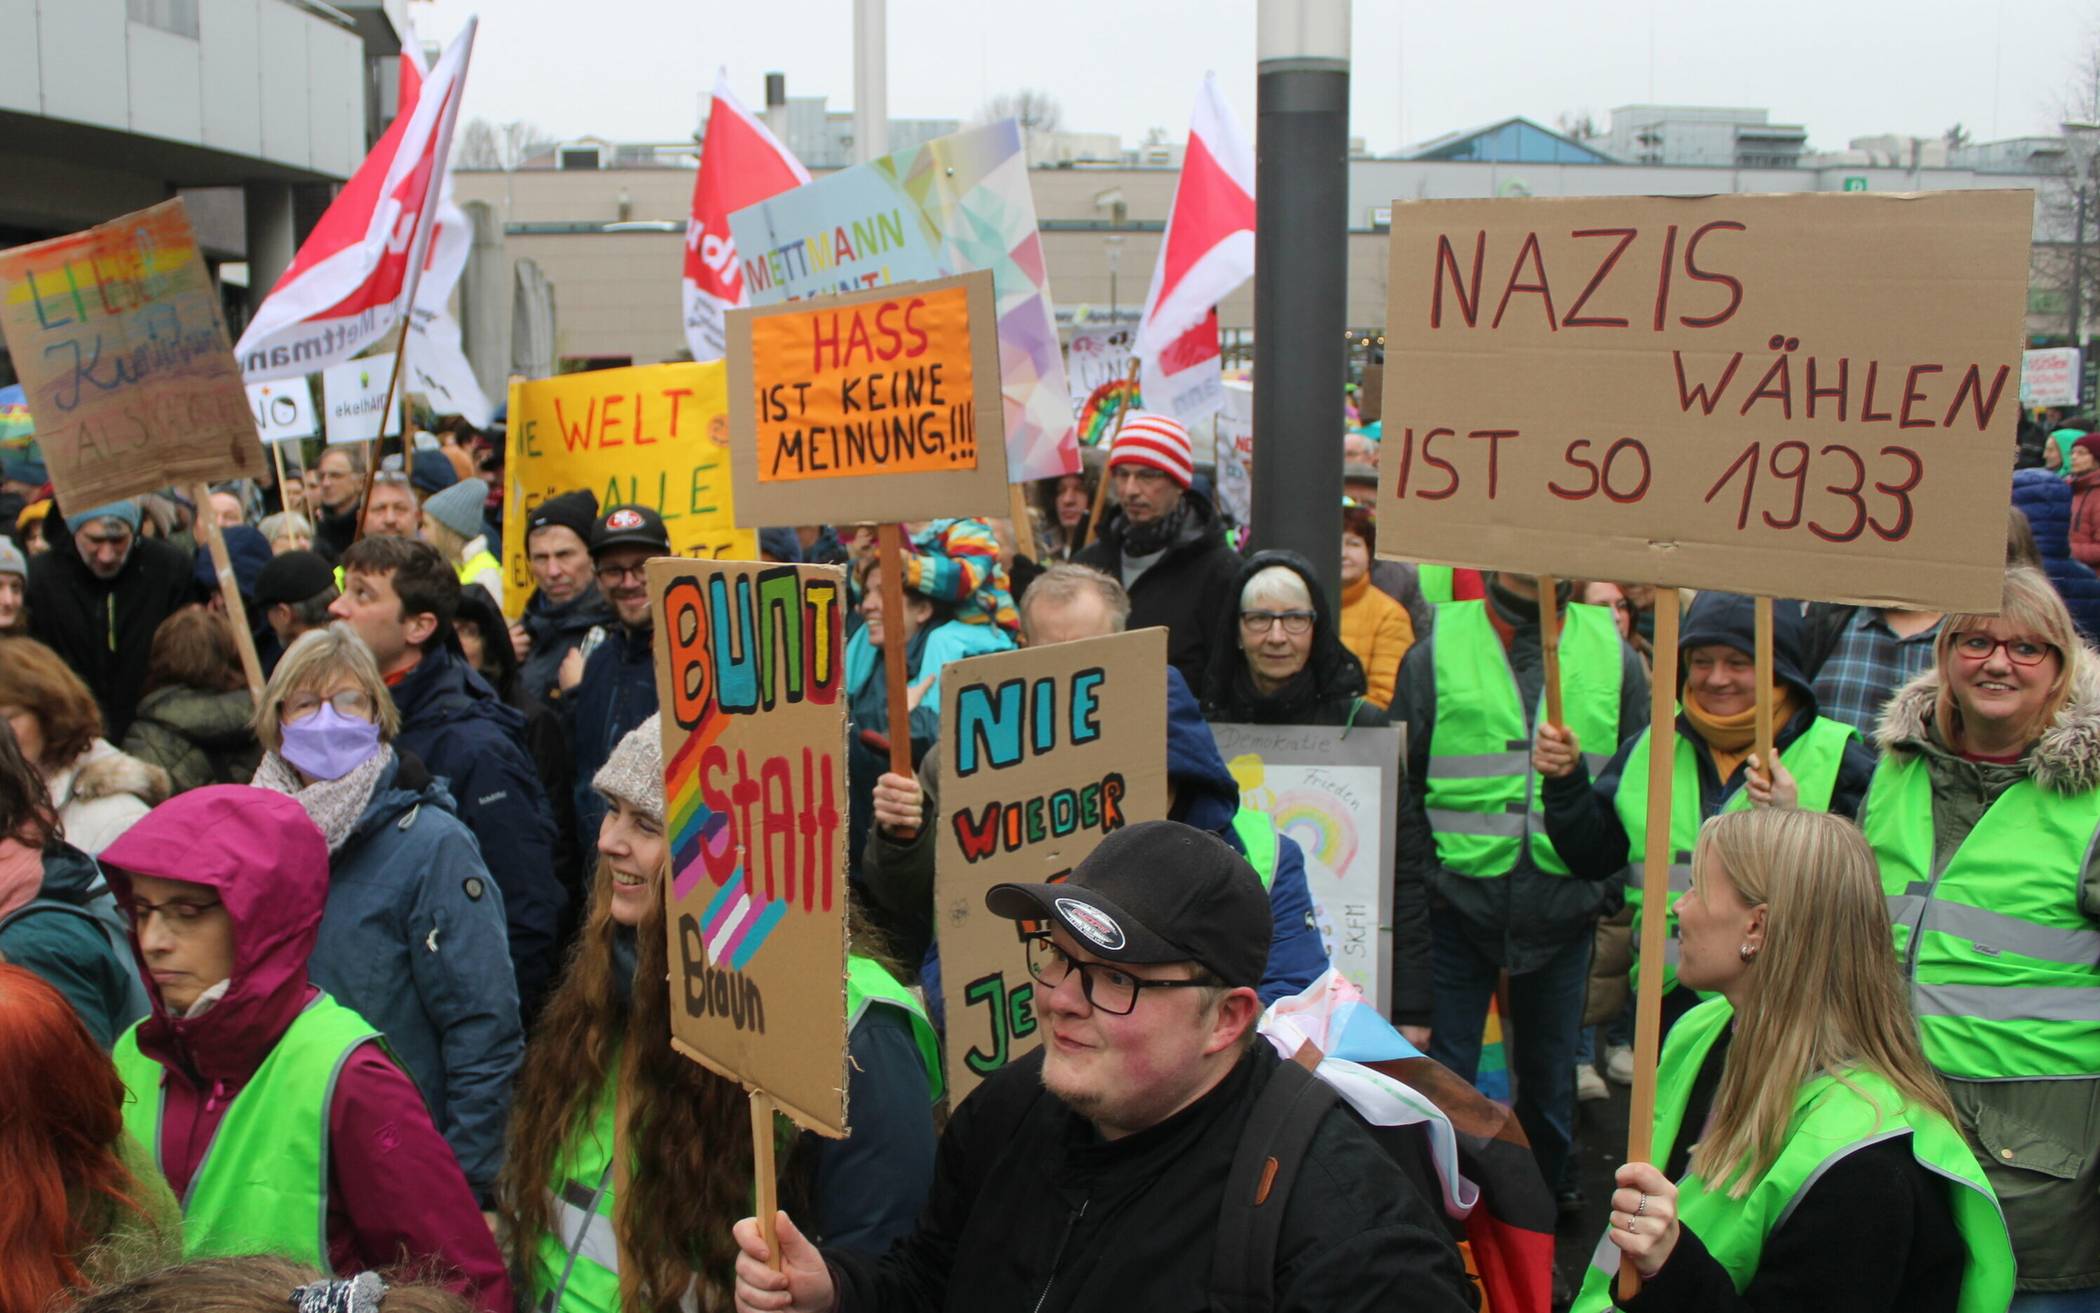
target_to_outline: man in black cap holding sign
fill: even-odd
[[[736,1305],[743,1313],[918,1310],[1269,1309],[1330,1313],[1403,1307],[1440,1313],[1474,1307],[1453,1243],[1408,1178],[1322,1084],[1256,1040],[1257,994],[1272,933],[1268,900],[1252,867],[1214,835],[1171,821],[1151,821],[1110,834],[1063,883],[996,885],[985,897],[990,911],[1040,929],[1027,942],[1043,1048],[993,1074],[957,1108],[942,1137],[932,1192],[915,1232],[880,1257],[816,1248],[783,1213],[776,1218],[784,1270],[772,1272],[755,1218],[739,1222]]]
[[[653,614],[644,568],[649,559],[673,555],[664,521],[656,510],[635,503],[611,506],[592,528],[589,550],[596,579],[617,620],[586,659],[579,646],[565,654],[557,675],[558,700],[576,766],[575,806],[579,835],[585,838],[587,862],[595,863],[594,841],[607,805],[590,782],[623,737],[657,711],[653,642]]]

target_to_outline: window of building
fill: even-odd
[[[199,38],[199,0],[127,0],[129,21],[191,39]]]
[[[596,170],[602,168],[600,151],[595,147],[565,147],[560,150],[558,157],[558,168],[562,170]]]

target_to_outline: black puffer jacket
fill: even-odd
[[[153,635],[162,621],[194,600],[193,554],[161,541],[137,536],[128,559],[112,580],[98,579],[79,556],[56,507],[47,518],[49,550],[33,559],[25,593],[32,637],[52,648],[91,689],[101,711],[103,737],[120,743],[133,718],[143,690]]]
[[[1169,630],[1168,663],[1179,669],[1191,689],[1201,689],[1219,617],[1236,608],[1235,584],[1242,563],[1224,539],[1223,527],[1209,500],[1190,490],[1182,499],[1186,512],[1180,532],[1158,560],[1128,586],[1131,598],[1130,630],[1162,625]],[[1123,541],[1128,526],[1118,509],[1105,521],[1101,538],[1081,551],[1076,560],[1122,581]]]
[[[1360,662],[1340,641],[1334,614],[1309,562],[1300,553],[1269,549],[1246,561],[1234,583],[1231,603],[1217,619],[1201,701],[1205,719],[1212,722],[1338,726],[1387,724],[1384,711],[1364,701],[1366,682]],[[1315,616],[1307,661],[1297,675],[1272,695],[1256,690],[1240,643],[1239,600],[1254,575],[1273,566],[1285,567],[1300,577],[1312,599]]]
[[[826,1250],[844,1313],[1021,1310],[1039,1313],[1116,1309],[1190,1313],[1213,1308],[1208,1290],[1226,1175],[1250,1110],[1280,1061],[1266,1043],[1260,1042],[1211,1092],[1158,1125],[1110,1142],[1042,1086],[1040,1050],[995,1073],[959,1106],[941,1138],[932,1191],[915,1231],[881,1257]],[[1285,1209],[1277,1251],[1276,1311],[1285,1313],[1361,1313],[1399,1308],[1446,1313],[1475,1307],[1442,1220],[1345,1108],[1335,1107],[1316,1130]]]

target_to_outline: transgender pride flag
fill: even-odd
[[[707,959],[711,966],[741,971],[785,914],[788,902],[768,900],[746,877],[743,869],[739,868],[711,901],[702,918],[702,931]]]

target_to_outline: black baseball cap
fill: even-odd
[[[610,508],[597,521],[590,536],[590,551],[594,558],[609,549],[622,546],[638,546],[647,548],[661,555],[671,555],[671,549],[665,524],[659,513],[649,507],[637,504],[622,504]]]
[[[280,603],[295,604],[316,596],[335,585],[334,570],[324,558],[314,551],[300,550],[276,555],[263,565],[255,578],[253,598],[257,604],[266,607]]]
[[[986,892],[986,906],[994,914],[1014,920],[1054,919],[1093,954],[1106,961],[1133,965],[1194,961],[1229,986],[1257,987],[1265,973],[1274,928],[1268,895],[1247,859],[1213,834],[1175,821],[1149,821],[1130,825],[1108,836],[1060,883],[1002,883]]]

